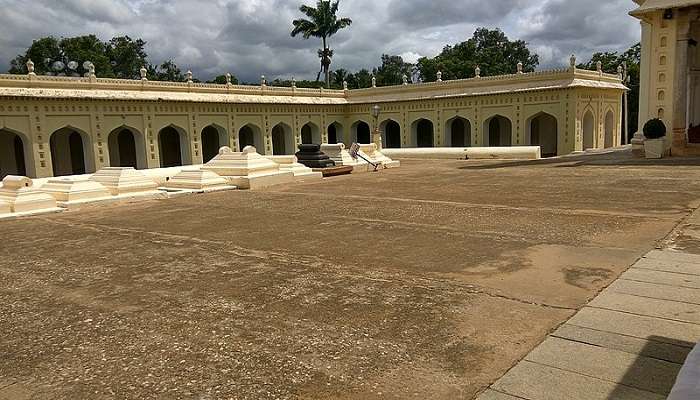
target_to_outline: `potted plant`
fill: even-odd
[[[663,121],[657,118],[649,120],[643,127],[643,132],[645,137],[644,146],[646,158],[651,159],[655,159],[662,158],[667,152],[665,136],[666,138],[666,127]]]

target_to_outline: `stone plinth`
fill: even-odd
[[[202,167],[203,170],[211,171],[225,178],[232,184],[243,189],[255,189],[279,184],[295,182],[294,174],[290,171],[281,171],[279,165],[257,153],[256,148],[252,146],[248,146],[241,152],[234,152],[228,147],[221,147],[218,155]]]
[[[211,171],[198,169],[190,169],[188,170],[183,170],[171,178],[164,186],[168,189],[175,189],[184,190],[205,192],[227,190],[232,190],[237,188],[231,185],[228,180]]]
[[[8,175],[3,180],[3,186],[0,190],[0,202],[5,202],[9,205],[11,213],[31,214],[38,213],[59,211],[61,209],[57,207],[57,203],[54,197],[34,187],[31,179],[24,177]]]
[[[54,197],[60,206],[67,206],[75,204],[96,201],[106,200],[111,198],[111,194],[107,188],[98,182],[92,181],[86,177],[76,178],[73,177],[69,178],[53,178],[43,185],[41,189],[50,195]]]
[[[400,166],[400,161],[395,161],[385,155],[379,151],[376,143],[371,143],[369,144],[360,144],[360,151],[372,162],[376,164],[381,164],[385,168],[395,168]]]
[[[297,157],[293,155],[284,155],[282,156],[269,156],[268,158],[279,165],[280,171],[291,171],[293,174],[297,181],[319,180],[323,178],[323,174],[319,172],[314,172],[313,170],[298,162]]]
[[[0,218],[6,217],[7,216],[12,212],[10,204],[8,202],[0,200]]]
[[[316,144],[299,144],[299,150],[296,155],[298,162],[310,168],[315,168],[313,169],[332,167],[336,165],[329,157],[329,156],[320,151],[320,145]]]
[[[105,167],[94,174],[90,179],[101,184],[106,187],[112,196],[129,196],[154,195],[159,193],[157,189],[157,183],[140,172],[131,167]]]
[[[336,166],[352,166],[354,172],[365,172],[369,170],[369,164],[360,158],[353,159],[343,143],[336,144],[325,144],[321,145],[321,151],[330,157],[330,159],[335,162]]]

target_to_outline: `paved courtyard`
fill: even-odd
[[[400,169],[334,178],[323,182],[277,187],[258,192],[236,191],[125,204],[95,205],[61,214],[0,222],[0,399],[58,398],[205,399],[362,399],[389,398],[473,399],[495,382],[646,253],[657,246],[700,205],[700,159],[676,159],[650,163],[623,152],[534,162],[405,161]]]

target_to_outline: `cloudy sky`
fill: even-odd
[[[207,79],[228,71],[247,81],[255,81],[262,73],[271,78],[279,77],[314,78],[319,66],[315,51],[321,46],[316,39],[290,38],[291,21],[299,16],[298,7],[301,3],[314,4],[314,0],[0,0],[0,70],[9,69],[9,61],[28,47],[33,39],[48,35],[69,36],[94,33],[105,40],[117,35],[140,37],[148,42],[147,51],[152,61],[158,62],[172,58],[183,70],[191,69],[198,78]],[[352,26],[331,39],[331,47],[335,49],[333,68],[353,70],[377,65],[382,53],[399,54],[412,63],[420,56],[436,56],[444,45],[465,41],[477,27],[499,27],[513,39],[525,39],[540,56],[542,67],[565,65],[570,54],[575,53],[583,60],[595,51],[623,50],[639,40],[639,23],[626,13],[635,7],[631,0],[341,0],[340,16],[351,17],[354,22]]]

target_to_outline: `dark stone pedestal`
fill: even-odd
[[[299,147],[299,151],[296,155],[298,162],[310,168],[314,169],[334,167],[336,163],[330,159],[326,154],[320,151],[320,145],[316,144],[301,144]]]

